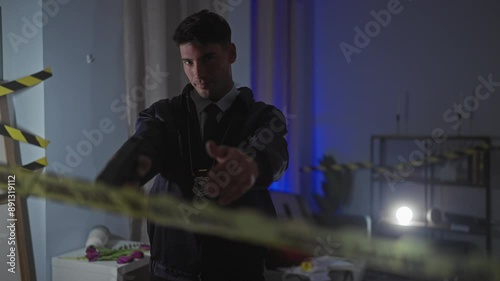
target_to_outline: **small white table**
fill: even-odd
[[[52,258],[52,281],[86,281],[90,280],[95,281],[114,281],[149,280],[148,266],[150,258],[149,252],[145,252],[144,258],[136,260],[127,264],[119,264],[115,261],[103,261],[89,262],[86,260],[77,260],[63,259],[59,257],[74,257],[85,256],[86,252],[86,248],[82,248]],[[120,240],[108,242],[107,247],[116,249],[123,245],[135,244],[139,245],[139,242]]]

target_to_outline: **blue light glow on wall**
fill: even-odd
[[[256,73],[258,70],[257,59],[254,59],[259,55],[257,52],[258,39],[257,32],[257,22],[258,18],[257,11],[258,1],[251,1],[251,40],[252,44],[251,49],[251,85],[252,89],[258,89],[256,78],[257,77]],[[274,81],[272,88],[273,88],[273,95],[271,103],[279,109],[283,110],[287,105],[285,100],[286,94],[286,89],[281,84]],[[293,171],[288,170],[281,179],[280,181],[273,183],[270,187],[270,189],[279,191],[288,192],[292,192],[291,179],[290,175]],[[282,73],[288,71],[285,64],[280,56],[273,56],[273,76],[278,77],[282,75]],[[281,44],[286,44],[283,42],[276,41],[274,47],[273,53],[279,53],[282,48]],[[275,13],[275,16],[280,17],[284,17],[285,16],[283,11]],[[259,93],[255,93],[257,100],[259,96]],[[275,20],[279,22],[279,18]]]

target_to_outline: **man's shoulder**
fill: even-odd
[[[285,118],[283,113],[275,106],[271,104],[261,101],[256,101],[254,97],[253,93],[251,89],[246,87],[242,87],[237,89],[241,92],[239,96],[246,105],[248,109],[249,119],[251,120],[255,120],[258,122],[265,122],[269,120],[277,119],[285,123]]]
[[[277,111],[281,112],[277,107],[269,103],[267,103],[263,101],[256,101],[253,93],[251,89],[247,87],[241,87],[237,89],[240,91],[240,97],[246,104],[250,110],[251,111],[273,111]]]

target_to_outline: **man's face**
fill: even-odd
[[[185,73],[189,80],[201,97],[208,98],[213,101],[217,101],[227,93],[232,88],[233,84],[232,78],[231,65],[236,60],[236,49],[234,43],[224,47],[220,44],[213,44],[199,45],[191,43],[187,43],[179,46],[184,69]]]

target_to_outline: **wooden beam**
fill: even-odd
[[[31,235],[27,202],[27,198],[19,196],[16,196],[16,210],[15,214],[17,219],[16,224],[16,238],[17,250],[19,257],[19,269],[21,281],[35,281],[36,277]],[[21,165],[20,151],[18,143],[12,139],[4,137],[4,147],[8,165]],[[10,114],[7,95],[0,97],[0,121],[6,124],[14,124],[11,119]],[[0,198],[6,200],[0,200],[0,204],[5,204],[7,201],[7,194],[3,194]]]

